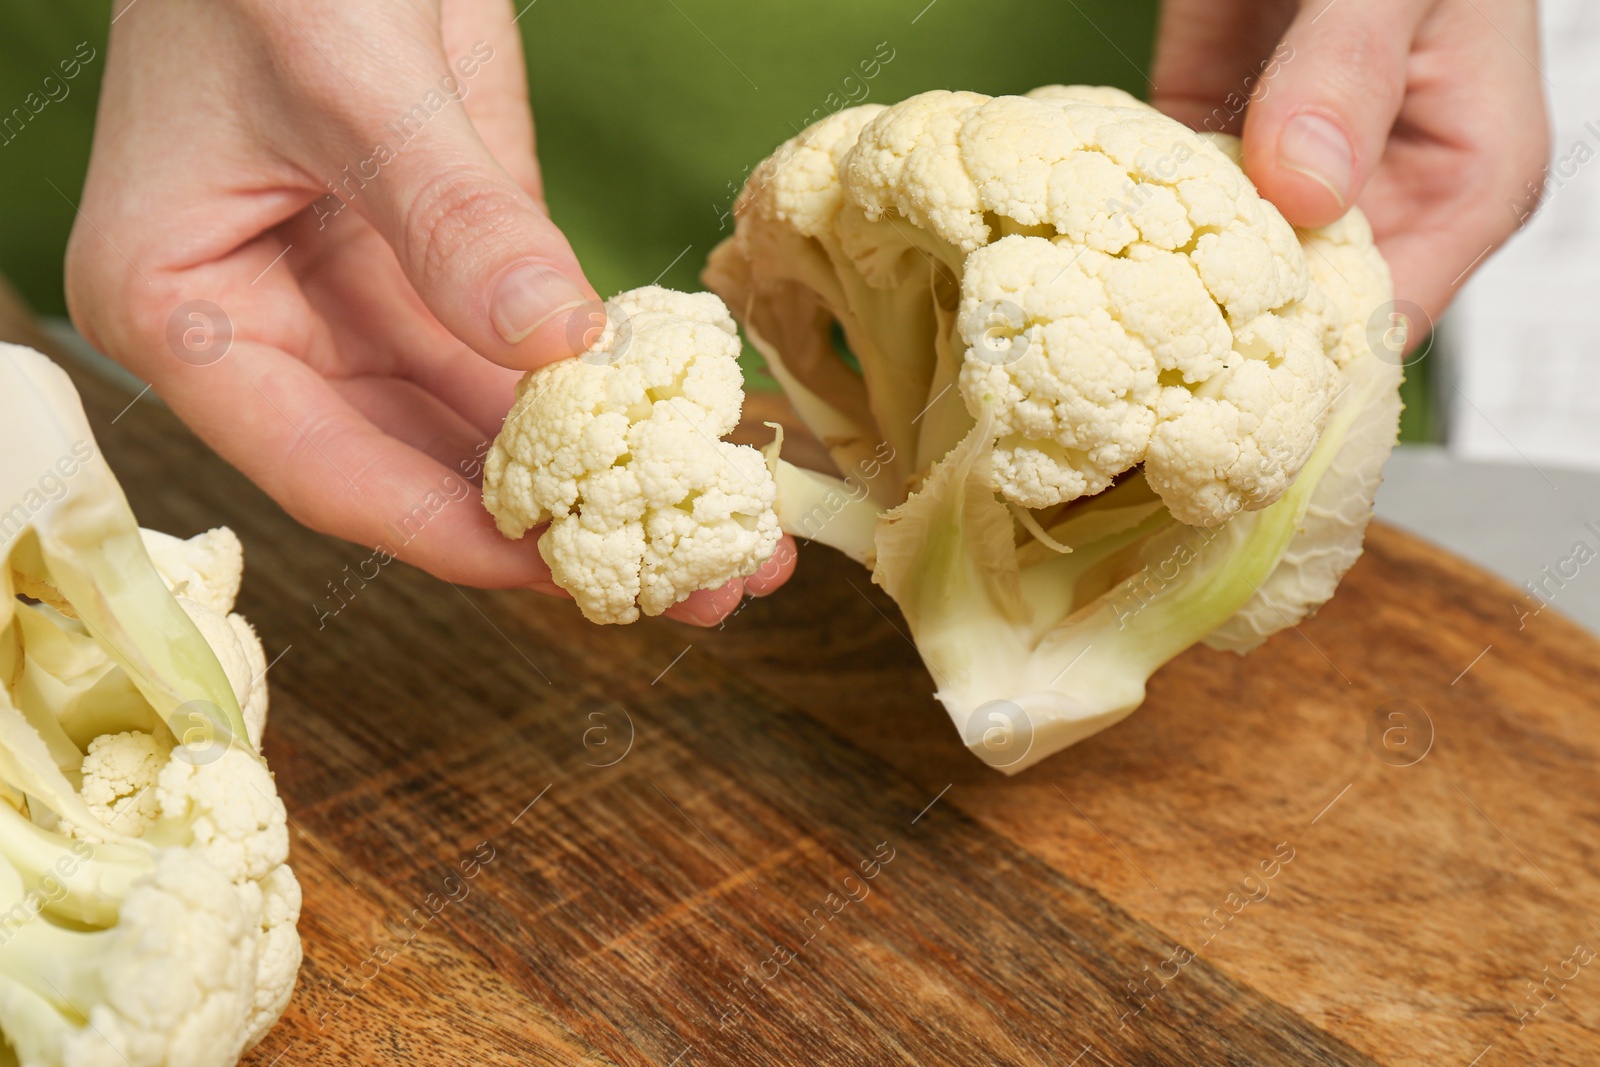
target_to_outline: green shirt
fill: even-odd
[[[553,217],[568,235],[593,284],[603,295],[652,282],[693,289],[708,252],[731,229],[730,205],[748,170],[785,139],[833,110],[867,101],[891,102],[934,87],[1009,94],[1052,83],[1113,84],[1143,94],[1155,13],[1155,0],[1058,0],[1048,3],[996,0],[822,0],[806,4],[741,3],[730,0],[515,0],[527,53],[540,156]],[[32,4],[19,0],[0,10],[0,269],[43,314],[64,314],[60,263],[86,167],[111,7],[127,4]]]

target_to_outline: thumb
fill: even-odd
[[[409,123],[406,116],[367,136],[359,165],[341,170],[341,194],[390,244],[406,276],[427,308],[454,336],[491,361],[516,370],[536,367],[582,352],[587,331],[600,304],[565,237],[537,203],[496,161],[457,102]],[[361,181],[377,168],[375,180]]]
[[[1263,195],[1296,227],[1328,225],[1344,214],[1378,165],[1405,95],[1408,53],[1425,10],[1422,0],[1304,0],[1278,51],[1278,76],[1260,82],[1248,108],[1243,135],[1244,168]]]

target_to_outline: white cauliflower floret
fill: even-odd
[[[138,730],[99,736],[90,743],[81,768],[83,800],[99,820],[115,832],[141,837],[161,811],[156,790],[157,781],[173,750],[171,743],[163,737]]]
[[[1101,491],[1123,472],[1142,463],[1152,485],[1181,522],[1214,527],[1241,510],[1263,507],[1280,497],[1311,453],[1338,387],[1334,309],[1312,284],[1306,256],[1292,230],[1216,144],[1117,91],[1053,87],[1025,97],[986,98],[972,93],[927,92],[879,113],[866,124],[843,166],[841,227],[855,204],[867,220],[899,217],[968,254],[962,267],[959,333],[968,346],[959,385],[972,415],[993,404],[995,486],[1014,504],[1041,509]],[[855,263],[868,284],[882,284],[871,260]]]
[[[253,1005],[259,916],[223,875],[200,858],[178,847],[157,851],[153,869],[127,891],[115,926],[105,930],[79,931],[40,921],[27,922],[9,934],[5,949],[10,965],[0,977],[0,1012],[7,1020],[6,1037],[23,1064],[61,1064],[70,1067],[144,1067],[233,1064],[244,1051],[242,1036]],[[64,1000],[88,1018],[74,1026],[55,1005]]]
[[[233,611],[242,581],[243,565],[242,546],[236,534],[228,527],[219,527],[184,540],[155,530],[141,529],[141,537],[159,573],[216,652],[240,706],[252,745],[259,749],[268,711],[269,693],[265,678],[267,662],[259,637],[245,618]]]
[[[843,200],[837,172],[841,162],[856,142],[864,125],[885,109],[882,105],[865,105],[838,111],[814,124],[788,142],[780,152],[762,162],[749,180],[748,189],[767,191],[765,196],[753,197],[747,192],[741,200],[741,210],[751,203],[770,217],[786,222],[797,232],[810,238],[826,232]]]
[[[968,175],[956,141],[966,115],[990,99],[978,93],[936,90],[915,96],[879,113],[866,125],[846,159],[841,175],[851,200],[864,208],[870,219],[892,211],[915,226],[929,230],[966,252],[989,239],[978,189]]]
[[[151,830],[158,835],[165,824],[180,826],[192,838],[191,848],[234,881],[260,880],[286,861],[288,853],[287,815],[266,765],[236,745],[229,745],[218,755],[203,747],[191,757],[195,762],[174,756],[161,771],[156,790],[162,819]]]
[[[685,294],[650,286],[621,294],[607,304],[609,323],[602,337],[585,355],[533,371],[519,383],[517,399],[486,460],[483,497],[499,528],[509,538],[548,522],[538,546],[557,584],[572,594],[586,617],[601,623],[632,623],[641,612],[655,616],[693,593],[751,574],[772,554],[781,535],[773,508],[776,490],[764,459],[756,450],[719,440],[737,425],[743,398],[736,329],[721,301],[711,294]]]
[[[187,597],[224,614],[232,611],[241,585],[243,569],[243,550],[237,535],[228,527],[219,527],[186,540],[154,530],[141,529],[140,533],[147,552],[168,586],[175,595]]]
[[[219,610],[180,595],[178,601],[216,654],[241,709],[252,746],[259,749],[268,707],[268,691],[265,678],[267,664],[261,643],[253,627],[239,614],[224,615]]]

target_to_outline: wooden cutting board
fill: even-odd
[[[566,602],[456,588],[392,563],[328,617],[329,587],[355,572],[369,551],[306,532],[187,433],[163,407],[76,371],[98,437],[144,524],[186,535],[226,522],[244,539],[247,571],[242,604],[275,659],[267,752],[292,819],[293,864],[305,888],[305,963],[290,1011],[248,1061],[256,1065],[492,1063],[674,1065],[1571,1064],[1600,1063],[1600,857],[1597,853],[1600,644],[1551,610],[1519,627],[1515,590],[1422,542],[1379,524],[1338,596],[1317,617],[1246,658],[1192,649],[1155,678],[1147,704],[1126,722],[1009,780],[968,756],[941,710],[893,606],[856,566],[820,547],[806,548],[791,586],[707,632],[655,619],[628,628],[590,628]],[[14,302],[0,312],[0,335],[50,349]]]

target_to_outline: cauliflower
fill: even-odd
[[[217,656],[240,707],[251,744],[259,747],[268,709],[268,690],[265,682],[266,662],[263,647],[253,627],[238,613],[223,614],[232,606],[230,601],[221,610],[185,596],[178,596],[178,601]],[[164,572],[170,588],[176,583]]]
[[[259,904],[238,893],[221,872],[179,847],[155,852],[149,873],[126,893],[117,924],[105,930],[81,931],[38,920],[22,924],[0,949],[5,968],[0,978],[0,1019],[20,1063],[99,1067],[234,1063],[244,1051],[238,1020],[251,1012]],[[14,906],[26,896],[14,875],[0,893],[0,899]],[[67,1022],[66,1011],[87,1016],[77,1026]]]
[[[228,528],[220,527],[185,540],[158,531],[141,529],[141,539],[153,563],[173,593],[224,614],[232,611],[241,585],[243,565],[243,549],[238,537]]]
[[[801,132],[755,169],[738,202],[736,232],[712,253],[704,279],[727,302],[808,425],[827,447],[843,478],[792,469],[771,448],[784,530],[831,545],[864,563],[900,606],[947,709],[975,753],[1011,772],[1122,718],[1142,701],[1147,677],[1197,640],[1243,652],[1324,603],[1358,554],[1383,463],[1397,435],[1399,368],[1378,359],[1366,325],[1390,297],[1389,273],[1358,210],[1322,230],[1296,233],[1243,175],[1236,140],[1196,133],[1115,88],[1049,86],[1019,97],[940,91],[839,112]]]
[[[519,383],[516,401],[487,457],[482,499],[504,535],[514,538],[547,523],[538,545],[556,583],[573,595],[586,618],[599,623],[625,623],[660,613],[693,593],[751,574],[774,552],[781,534],[773,506],[776,490],[765,460],[757,450],[721,441],[738,423],[743,397],[736,327],[717,297],[648,287],[621,294],[607,304],[608,324],[602,337],[583,356],[532,371]]]
[[[302,897],[288,860],[287,814],[257,748],[266,713],[265,656],[249,624],[231,612],[243,572],[238,539],[224,528],[185,541],[140,530],[101,456],[66,375],[31,350],[0,345],[0,434],[11,463],[0,471],[0,494],[24,501],[25,514],[0,554],[0,838],[0,1032],[24,1065],[230,1065],[265,1035],[286,1006],[301,960],[297,923]],[[66,491],[32,500],[9,480],[58,468]]]
[[[141,837],[160,813],[160,803],[154,787],[172,752],[173,744],[167,736],[135,730],[98,736],[90,742],[80,769],[82,778],[81,797],[100,823],[133,837]]]

